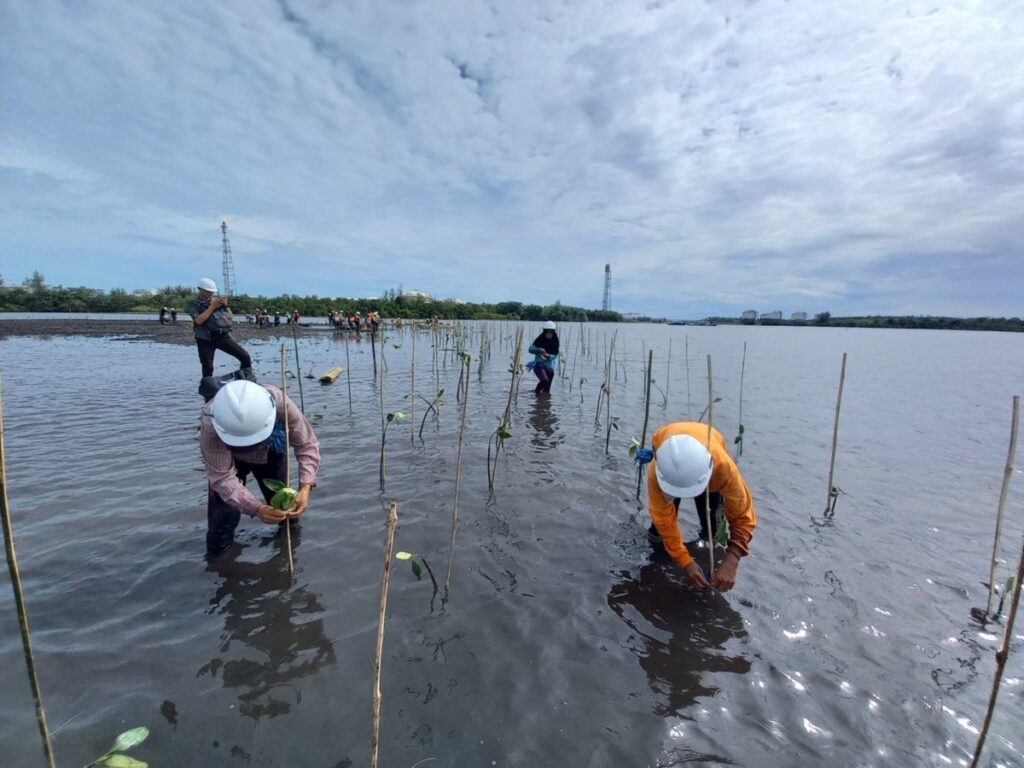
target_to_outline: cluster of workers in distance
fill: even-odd
[[[270,525],[294,525],[307,510],[321,462],[320,443],[311,425],[294,402],[277,387],[255,383],[249,356],[231,336],[232,313],[227,297],[218,297],[215,281],[205,277],[198,282],[198,297],[188,305],[202,368],[200,391],[206,401],[201,411],[200,448],[208,479],[208,511],[207,552],[213,557],[232,547],[235,532],[243,513]],[[703,423],[682,421],[662,425],[653,435],[651,448],[638,451],[638,461],[647,465],[648,508],[652,522],[647,534],[653,545],[669,553],[695,588],[727,591],[735,585],[739,561],[748,554],[756,519],[751,494],[720,432]],[[723,516],[728,523],[728,541],[724,557],[710,578],[688,551],[677,524],[680,501],[692,499],[700,525],[700,539],[712,546]],[[538,397],[549,396],[560,354],[556,323],[547,321],[528,349],[535,357],[527,366],[539,380],[534,390]],[[274,493],[264,480],[286,481],[286,454],[290,446],[297,457],[299,486],[292,507],[283,511],[270,505]],[[213,377],[213,357],[218,349],[238,358],[240,371],[224,378]],[[260,497],[245,487],[249,474],[255,476]]]

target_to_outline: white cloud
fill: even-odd
[[[85,5],[42,0],[0,10],[7,33],[0,54],[0,197],[5,255],[62,282],[100,285],[190,282],[195,271],[218,272],[219,218],[229,217],[240,284],[252,291],[372,293],[404,281],[440,295],[598,305],[604,262],[612,262],[618,308],[673,314],[725,313],[749,307],[840,311],[924,311],[1020,315],[1022,211],[1024,196],[1024,87],[1018,63],[1024,10],[1014,2],[960,2],[937,8],[917,2],[669,2],[348,4],[269,0],[233,4]]]

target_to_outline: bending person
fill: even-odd
[[[660,543],[684,571],[691,584],[700,589],[712,587],[724,592],[734,587],[739,560],[749,553],[749,544],[757,521],[750,492],[737,466],[729,454],[724,437],[718,430],[711,429],[710,452],[708,448],[708,425],[700,422],[676,422],[661,426],[652,437],[653,457],[647,474],[648,506],[653,523],[649,532],[654,543]],[[701,529],[700,538],[712,542],[719,523],[718,509],[723,503],[729,530],[727,552],[710,583],[699,565],[694,561],[683,542],[677,523],[680,499],[694,499]],[[705,510],[709,491],[712,531],[708,532]]]
[[[235,530],[243,512],[268,524],[286,523],[301,516],[308,506],[310,491],[315,485],[320,463],[319,442],[310,424],[293,401],[272,385],[265,387],[249,381],[235,380],[224,385],[201,411],[200,447],[209,482],[207,548],[208,554],[219,554],[233,543]],[[286,461],[285,418],[288,423],[288,441],[294,449],[298,465],[297,477],[299,486],[293,506],[287,510],[277,510],[268,504],[274,493],[263,482],[266,478],[286,481]],[[245,487],[250,472],[255,476],[263,498],[263,502]]]
[[[534,360],[526,365],[532,370],[539,380],[534,392],[538,394],[549,392],[556,369],[559,350],[559,341],[556,330],[556,324],[552,321],[547,321],[543,324],[541,334],[534,340],[528,351],[536,356]]]
[[[216,297],[217,289],[216,284],[211,278],[201,278],[198,282],[198,298],[187,305],[186,310],[193,320],[195,337],[202,370],[202,377],[213,376],[215,351],[219,349],[237,358],[240,364],[240,369],[245,378],[254,380],[251,358],[244,348],[239,345],[231,335],[233,315],[226,296]]]

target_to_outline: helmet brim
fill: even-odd
[[[655,473],[658,484],[662,491],[668,496],[675,498],[694,498],[698,496],[706,490],[710,480],[711,473],[710,469],[705,477],[699,483],[686,487],[673,485],[665,480],[660,470],[655,465]]]
[[[240,436],[228,433],[219,427],[214,419],[213,423],[215,430],[222,441],[230,447],[240,448],[253,446],[267,439],[273,431],[276,419],[271,419],[268,424],[263,427],[256,433],[252,435]]]

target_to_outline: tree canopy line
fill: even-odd
[[[757,319],[757,325],[811,326],[869,328],[884,328],[999,331],[1024,332],[1024,322],[1019,318],[985,317],[961,318],[942,316],[891,316],[883,315],[834,317],[828,311],[819,313],[812,319],[800,320],[773,319],[769,320]],[[718,324],[740,324],[742,320],[732,317],[716,317],[709,319]]]
[[[232,296],[231,304],[237,315],[261,309],[284,314],[296,310],[304,317],[321,317],[336,310],[344,313],[377,311],[384,317],[412,319],[438,318],[447,319],[495,319],[567,322],[603,321],[616,322],[623,320],[621,313],[556,304],[547,306],[511,301],[489,304],[406,296],[395,290],[387,290],[381,298],[351,298],[287,295],[273,297],[238,294]],[[43,275],[37,271],[18,286],[6,286],[0,279],[0,312],[47,312],[156,313],[163,307],[174,307],[181,311],[196,295],[195,287],[182,285],[164,287],[152,293],[145,291],[131,292],[117,288],[108,291],[83,287],[47,286]]]

